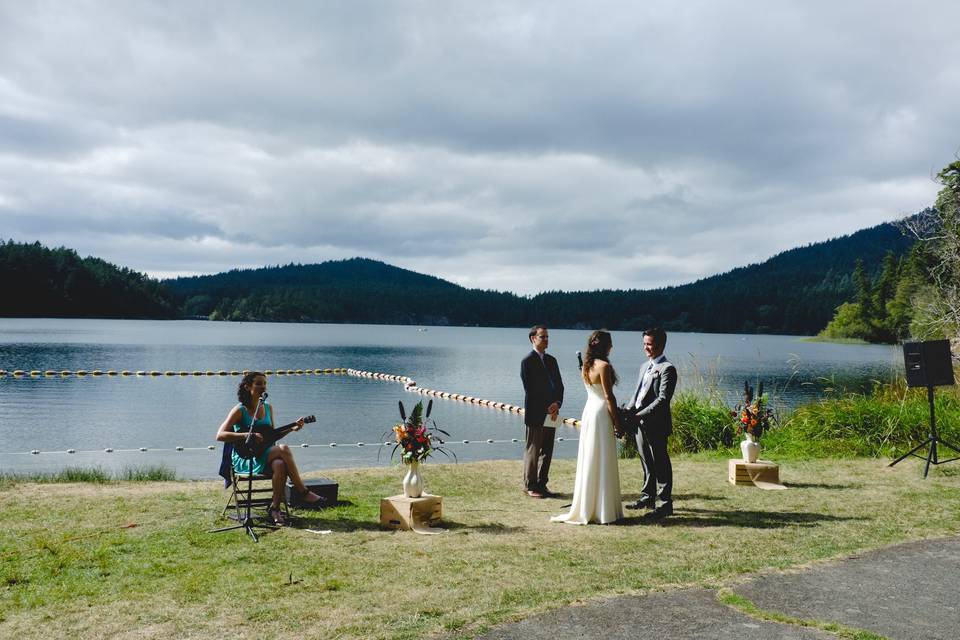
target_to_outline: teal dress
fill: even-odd
[[[267,465],[267,459],[272,448],[271,444],[260,457],[245,459],[239,456],[236,451],[232,451],[232,464],[235,471],[240,474],[271,474],[271,470]],[[241,411],[241,422],[232,426],[234,432],[247,432],[253,419],[246,407],[242,403],[238,405]],[[255,426],[272,426],[271,409],[270,404],[264,404],[264,417],[255,422]]]

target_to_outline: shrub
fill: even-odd
[[[852,393],[821,400],[797,407],[784,421],[783,428],[764,441],[765,449],[770,452],[821,457],[865,456],[880,457],[902,453],[925,439],[929,431],[929,407],[926,389],[907,389],[904,379],[900,378],[891,383],[876,383],[872,393]],[[960,434],[960,393],[954,388],[940,388],[935,395],[935,407],[938,429],[942,437],[955,444]]]
[[[734,430],[730,409],[715,392],[708,395],[687,391],[683,391],[675,395],[672,405],[673,427],[673,436],[670,443],[671,451],[699,452],[698,451],[728,447],[732,443]]]

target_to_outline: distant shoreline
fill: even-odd
[[[366,320],[360,321],[318,321],[303,319],[262,319],[240,320],[216,319],[200,316],[170,318],[156,317],[60,316],[8,316],[0,315],[0,321],[4,320],[113,321],[174,322],[202,322],[214,324],[240,325],[245,324],[285,324],[355,326],[386,326],[443,329],[448,328],[513,329],[529,330],[529,325],[460,324],[439,324],[394,322],[390,321],[379,322]],[[819,340],[818,336],[783,332],[760,332],[748,333],[732,331],[723,331],[688,329],[667,329],[671,333],[719,335],[764,336],[789,337],[814,342],[822,341],[841,342],[840,340]],[[581,331],[590,332],[594,326],[578,323],[574,325],[550,324],[551,328],[559,330]],[[642,333],[645,328],[610,328],[611,332]],[[872,344],[867,342],[850,341],[851,344]]]
[[[871,343],[858,338],[831,338],[820,336],[806,336],[801,338],[802,342],[825,343],[829,343],[851,345],[861,345],[884,344],[891,345],[897,343]]]

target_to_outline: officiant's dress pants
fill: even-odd
[[[641,499],[648,498],[656,500],[657,506],[672,503],[672,465],[667,449],[668,436],[658,432],[648,432],[641,429],[636,436],[638,449],[641,454],[645,475],[645,481],[641,493]]]
[[[555,429],[546,427],[536,427],[526,426],[526,444],[524,456],[524,483],[526,491],[541,491],[547,488],[548,475],[554,448]]]

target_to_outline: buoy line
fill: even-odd
[[[332,368],[328,369],[264,370],[264,375],[285,375],[334,374],[398,382],[403,384],[405,391],[447,400],[457,401],[521,415],[525,412],[523,408],[507,403],[417,386],[415,381],[407,376],[360,370],[349,368]],[[80,450],[74,449],[43,451],[35,449],[21,452],[0,452],[0,455],[32,455],[62,453],[70,454],[81,453],[106,453],[175,451],[180,452],[191,451],[216,450],[216,446],[209,445],[204,447],[186,447],[178,446],[171,449],[141,447],[130,449],[107,448],[92,450]],[[393,442],[377,443],[335,443],[313,444],[305,443],[297,446],[302,448],[317,447],[358,447],[371,446],[378,447],[393,446]],[[484,439],[478,440],[448,441],[444,444],[489,444],[520,443],[518,438],[507,440]],[[119,375],[186,376],[192,374],[185,372],[136,371],[133,375],[128,371],[122,371]],[[34,378],[42,375],[83,376],[88,374],[84,370],[58,372],[51,370],[46,372],[31,371],[29,375]],[[207,372],[206,375],[244,375],[249,371],[244,371]],[[579,429],[581,421],[571,418],[564,418],[562,423]],[[577,441],[577,439],[558,437],[556,442]],[[26,375],[23,370],[15,370],[12,375],[19,377]],[[94,370],[89,373],[95,376],[104,375],[102,370]],[[118,375],[116,371],[108,370],[105,375],[111,376]],[[199,376],[205,373],[196,370],[192,375]],[[7,375],[6,371],[0,369],[0,375]]]
[[[406,384],[405,389],[410,392],[439,398],[452,400],[518,414],[523,415],[525,412],[524,408],[507,403],[479,398],[471,396],[426,388],[417,386],[412,381]],[[580,429],[580,420],[572,418],[563,418],[561,422],[566,425]]]
[[[251,370],[193,370],[189,371],[183,370],[103,370],[99,369],[87,370],[56,370],[52,369],[42,370],[23,370],[19,369],[8,371],[0,368],[0,377],[10,376],[16,378],[63,377],[119,377],[170,377],[237,376],[246,375]],[[318,368],[316,369],[288,369],[264,370],[265,375],[343,375],[347,373],[347,368]]]
[[[218,451],[219,447],[214,444],[201,447],[190,447],[178,446],[171,448],[160,447],[154,448],[143,447],[133,448],[116,448],[108,447],[100,449],[90,449],[40,450],[0,452],[0,455],[8,455],[12,456],[21,455],[79,454],[102,453],[132,453],[136,452],[147,453],[171,452],[206,451]],[[363,442],[349,443],[332,443],[304,443],[292,446],[303,448],[385,447],[391,447],[397,444],[396,442],[379,442],[367,443]],[[444,447],[463,445],[490,444],[516,444],[523,443],[521,439],[513,438],[500,440],[494,439],[468,440],[448,440],[443,443]],[[578,442],[577,438],[558,437],[555,442]]]
[[[402,383],[407,391],[444,399],[479,405],[488,408],[520,414],[525,413],[523,408],[507,403],[479,398],[462,394],[431,389],[417,386],[414,380],[407,376],[347,368],[318,368],[314,369],[267,369],[262,372],[267,376],[334,375],[344,375]],[[11,371],[0,369],[0,377],[11,376],[16,378],[63,377],[104,377],[174,377],[239,376],[248,374],[250,370],[195,370],[191,371],[157,370],[105,370],[98,369],[88,370],[24,370],[18,369]],[[580,424],[579,420],[572,418],[564,418],[561,423],[578,428]]]

